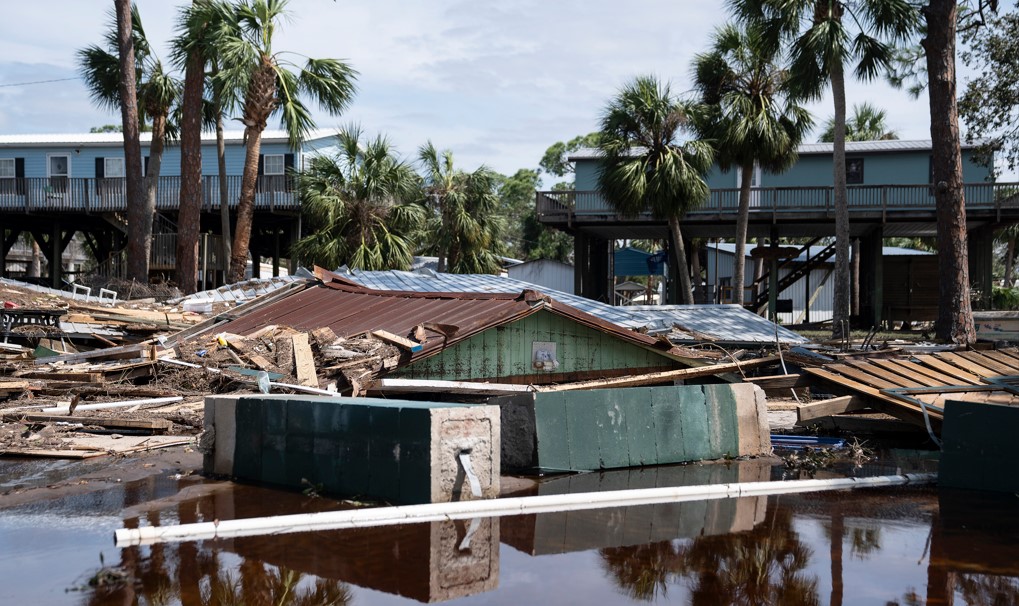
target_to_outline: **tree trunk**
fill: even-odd
[[[202,199],[202,157],[201,142],[202,120],[202,96],[204,85],[204,62],[199,52],[192,50],[188,56],[186,65],[180,138],[181,160],[181,178],[179,202],[178,229],[176,248],[176,279],[178,286],[184,294],[195,293],[198,284],[199,238]]]
[[[144,228],[145,233],[140,236],[143,240],[146,259],[151,261],[151,254],[153,235],[153,221],[155,213],[162,156],[164,147],[167,118],[166,114],[159,114],[153,113],[152,117],[153,123],[151,134],[151,139],[148,170],[148,174],[143,179],[145,186],[145,195],[144,216],[148,218],[144,223]]]
[[[860,260],[861,244],[859,239],[852,239],[851,252],[851,316],[858,316],[860,312]]]
[[[831,69],[831,82],[834,101],[834,128],[833,163],[834,197],[836,236],[836,258],[834,278],[834,288],[832,337],[837,339],[848,335],[848,323],[850,315],[850,286],[851,278],[850,255],[850,231],[846,179],[845,148],[846,130],[845,126],[846,112],[845,79],[842,63],[835,61]]]
[[[262,129],[247,126],[245,130],[246,154],[237,212],[236,227],[230,261],[229,282],[243,281],[248,254],[253,220],[256,188]]]
[[[703,283],[701,275],[702,271],[700,263],[700,248],[698,240],[691,240],[691,253],[689,258],[691,266],[691,271],[693,278],[693,287],[699,296],[695,297],[695,301],[699,298],[702,302],[706,298],[704,295]]]
[[[678,271],[679,289],[680,303],[688,305],[693,303],[692,290],[688,264],[679,219],[676,215],[669,218],[669,225],[673,243],[673,250]]]
[[[1012,288],[1013,284],[1012,274],[1014,269],[1016,236],[1009,236],[1007,240],[1007,248],[1002,286],[1008,288]]]
[[[829,606],[841,606],[843,602],[844,587],[843,574],[843,548],[845,529],[844,514],[840,512],[832,512],[831,517],[830,557],[831,573],[831,590],[829,602]]]
[[[132,34],[131,0],[115,0],[120,77],[119,87],[125,160],[125,180],[127,200],[128,233],[127,256],[127,278],[147,283],[149,260],[147,249],[150,245],[152,216],[144,214],[146,202],[142,178],[142,168],[136,84],[135,55]]]
[[[745,256],[752,182],[754,166],[752,162],[741,167],[741,177],[737,217],[734,265],[732,284],[734,291],[734,302],[739,305],[745,305]]]
[[[40,277],[42,274],[42,251],[38,243],[33,237],[31,240],[31,248],[32,250],[31,261],[28,268],[28,276],[36,278]]]
[[[222,254],[224,273],[227,268],[226,264],[231,258],[231,232],[228,177],[226,173],[225,140],[223,118],[222,93],[218,86],[213,91],[213,103],[215,107],[216,117],[217,154],[218,168],[218,179],[220,198],[220,210],[222,241]],[[214,63],[213,68],[213,76],[218,72],[218,65]]]
[[[927,34],[922,44],[926,52],[929,86],[934,189],[936,205],[939,273],[939,307],[935,330],[937,337],[944,341],[959,344],[970,344],[976,341],[969,289],[966,217],[956,95],[955,48],[957,17],[957,6],[955,0],[931,0],[923,10],[927,25]]]
[[[761,281],[764,275],[764,260],[762,256],[754,260],[754,281],[755,287],[753,290],[753,297],[756,298],[760,294],[761,288]],[[757,247],[762,248],[766,245],[765,238],[760,236],[757,240]],[[756,308],[753,312],[757,313]]]

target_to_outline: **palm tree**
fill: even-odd
[[[118,0],[116,13],[106,37],[106,48],[94,44],[77,52],[82,75],[94,103],[103,108],[120,108],[124,115],[125,155],[129,234],[128,243],[128,277],[143,282],[148,281],[148,267],[152,236],[152,226],[163,149],[168,132],[173,132],[173,126],[168,122],[172,106],[179,97],[180,85],[164,68],[147,40],[137,7],[127,5],[122,9]],[[148,169],[142,182],[141,153],[137,133],[146,120],[153,122]],[[121,21],[129,25],[129,31],[121,32]]]
[[[897,133],[889,128],[886,122],[886,111],[868,103],[864,102],[858,105],[854,104],[851,118],[846,122],[845,129],[846,141],[862,141],[893,140],[898,139]],[[819,139],[820,142],[834,142],[835,121],[833,117],[825,121],[824,130]]]
[[[274,49],[273,44],[279,21],[286,20],[288,0],[243,0],[235,8],[233,21],[218,44],[221,61],[218,77],[226,90],[243,91],[242,120],[245,126],[246,154],[237,213],[236,228],[231,254],[229,278],[233,282],[243,278],[251,235],[261,137],[271,116],[279,115],[283,127],[288,133],[291,146],[296,148],[315,124],[301,96],[317,101],[320,106],[332,115],[339,115],[353,98],[356,72],[344,62],[336,59],[307,59],[301,68],[283,58],[285,53]]]
[[[504,220],[498,213],[500,200],[497,191],[499,179],[497,174],[487,167],[482,166],[470,173],[455,168],[451,150],[438,151],[429,141],[419,149],[419,160],[425,172],[424,185],[426,201],[431,210],[427,228],[429,235],[428,248],[439,255],[439,270],[454,273],[498,273],[500,269],[501,235],[504,228]]]
[[[295,244],[294,252],[302,259],[333,268],[344,264],[353,269],[374,270],[409,269],[413,255],[413,244],[410,236],[420,225],[424,217],[424,209],[414,201],[420,191],[418,177],[409,164],[397,158],[387,140],[381,136],[366,141],[359,128],[352,127],[340,131],[337,136],[337,153],[333,156],[314,156],[298,182],[303,208],[315,227],[311,234]]]
[[[771,172],[780,172],[789,168],[797,159],[797,147],[813,124],[809,112],[788,97],[788,74],[779,67],[774,49],[768,49],[761,39],[759,30],[742,31],[733,25],[728,25],[716,31],[711,52],[696,56],[694,66],[695,83],[707,110],[699,130],[703,138],[713,142],[719,167],[726,171],[736,165],[741,171],[734,274],[736,303],[742,305],[744,301],[745,252],[753,171],[756,165]]]
[[[918,13],[909,0],[728,0],[728,4],[738,19],[750,27],[759,28],[765,44],[787,48],[790,56],[790,87],[796,96],[806,99],[819,99],[827,85],[831,86],[834,102],[833,173],[836,227],[836,259],[833,310],[833,337],[841,337],[848,326],[850,311],[850,238],[845,159],[845,128],[846,122],[845,71],[848,66],[859,80],[871,80],[881,73],[890,71],[896,45],[905,42],[918,26]]]
[[[679,137],[693,129],[694,105],[675,99],[668,83],[662,84],[654,76],[641,76],[624,86],[602,113],[599,147],[604,157],[598,181],[600,190],[619,214],[630,217],[649,210],[657,217],[668,221],[675,261],[678,268],[681,302],[690,305],[693,301],[689,270],[679,220],[685,212],[703,203],[709,195],[709,189],[703,177],[713,162],[713,151],[708,143],[696,140],[682,141]]]

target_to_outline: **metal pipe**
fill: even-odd
[[[938,475],[929,473],[869,477],[760,482],[658,488],[466,501],[302,514],[207,522],[173,526],[149,526],[138,528],[122,528],[115,532],[116,547],[200,540],[381,526],[399,524],[606,508],[653,504],[807,492],[840,489],[933,483]]]

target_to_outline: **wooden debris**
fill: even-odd
[[[31,448],[15,447],[4,449],[3,454],[11,456],[22,456],[52,458],[81,459],[92,458],[109,454],[127,454],[189,444],[195,439],[191,436],[102,436],[89,435],[63,439],[65,443],[58,448]]]
[[[423,348],[422,344],[414,341],[394,334],[384,330],[375,330],[370,333],[375,337],[411,352],[417,352],[422,350]]]
[[[769,356],[742,362],[711,365],[652,373],[641,375],[620,377],[557,385],[536,387],[537,391],[566,391],[650,385],[663,382],[724,374],[779,362],[777,356]]]
[[[136,344],[100,349],[94,351],[59,355],[35,360],[36,365],[60,363],[69,364],[80,362],[89,362],[109,360],[135,359],[141,357],[156,360],[156,349],[154,344],[150,342],[144,342]]]
[[[313,354],[309,342],[309,338],[307,333],[299,333],[291,336],[293,350],[295,373],[299,385],[314,387],[318,387],[318,382]]]
[[[802,423],[820,418],[861,410],[868,408],[868,404],[866,400],[859,396],[843,396],[804,405],[798,407],[797,412],[798,423]]]
[[[59,422],[102,427],[109,429],[146,430],[156,433],[164,433],[172,428],[173,423],[165,419],[141,419],[106,417],[78,416],[8,412],[0,415],[0,420],[7,422],[22,422],[45,423]]]
[[[314,329],[310,334],[316,345],[321,349],[327,347],[336,343],[339,339],[333,330],[327,326]]]

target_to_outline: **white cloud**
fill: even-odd
[[[675,91],[689,91],[689,67],[695,53],[705,50],[712,30],[727,19],[722,0],[696,2],[668,0],[582,0],[481,2],[458,0],[292,0],[293,21],[282,26],[276,47],[310,56],[346,58],[360,73],[357,98],[348,112],[339,117],[317,115],[320,126],[328,128],[357,121],[369,132],[385,132],[408,158],[428,139],[452,151],[465,169],[485,163],[504,173],[535,166],[548,145],[595,129],[603,105],[629,77],[648,72],[672,80]],[[51,0],[45,3],[8,3],[0,32],[0,84],[74,75],[74,51],[102,39],[110,3]],[[79,82],[0,88],[0,133],[78,131],[117,120],[116,115],[93,108]],[[890,123],[903,138],[929,138],[927,100],[914,101],[883,84],[849,84],[849,104],[870,101],[887,110]],[[137,0],[147,33],[165,58],[179,1]],[[811,106],[819,123],[831,114],[830,97]]]

